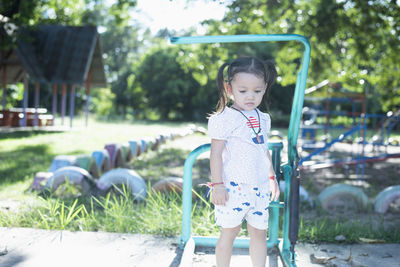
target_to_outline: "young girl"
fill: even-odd
[[[267,143],[267,135],[270,130],[271,124],[269,115],[257,110],[267,92],[275,81],[277,73],[273,63],[266,64],[255,58],[246,57],[237,59],[231,63],[226,63],[221,66],[218,73],[217,81],[220,97],[216,113],[209,118],[208,129],[211,140],[210,162],[212,195],[210,200],[215,206],[215,221],[222,228],[220,236],[216,246],[216,257],[217,267],[229,266],[232,252],[233,242],[240,230],[243,219],[247,221],[247,226],[250,237],[250,255],[253,266],[265,266],[267,250],[266,237],[266,231],[268,224],[268,211],[270,199],[274,201],[278,200],[280,192],[272,165]],[[227,73],[224,78],[224,70],[227,66]],[[228,99],[232,100],[232,105],[228,105]]]

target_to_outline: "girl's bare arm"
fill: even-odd
[[[222,153],[225,146],[225,141],[223,140],[212,139],[211,142],[210,160],[211,182],[214,183],[223,183],[222,174]],[[211,200],[211,202],[216,205],[225,205],[225,203],[228,199],[228,194],[223,184],[214,185]]]

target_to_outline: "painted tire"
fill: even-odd
[[[193,131],[196,133],[199,133],[203,135],[207,135],[207,129],[203,127],[195,127],[197,128]]]
[[[125,160],[124,160],[121,148],[119,144],[115,144],[114,143],[110,144],[106,144],[104,148],[106,150],[107,150],[110,156],[111,169],[112,169],[125,166]]]
[[[44,187],[44,186],[47,182],[47,180],[54,174],[51,172],[39,172],[35,174],[33,181],[30,187],[30,191],[31,190],[41,191]]]
[[[326,210],[329,210],[329,205],[335,200],[342,200],[348,197],[352,198],[356,201],[357,207],[364,209],[368,206],[368,198],[364,192],[359,188],[350,185],[344,184],[335,184],[328,187],[323,190],[319,195],[317,199],[317,203]]]
[[[44,189],[48,191],[53,192],[61,185],[65,183],[66,180],[68,180],[68,183],[81,186],[84,192],[89,192],[91,188],[95,183],[92,178],[92,177],[87,170],[74,166],[64,167],[59,169],[55,172],[53,174],[47,181]]]
[[[152,150],[154,144],[154,140],[151,138],[148,138],[144,139],[146,143],[146,151]]]
[[[107,192],[111,189],[113,185],[125,185],[130,188],[132,193],[136,200],[144,200],[147,195],[147,189],[146,185],[144,181],[135,171],[128,169],[123,168],[114,169],[109,171],[100,177],[99,181],[97,183],[97,188],[103,192]]]
[[[131,154],[133,155],[133,159],[134,158],[140,155],[141,153],[141,143],[140,141],[132,140],[133,141],[129,141],[130,148],[131,150]]]
[[[145,139],[140,139],[140,146],[141,150],[140,153],[142,154],[146,152],[148,148],[147,143]]]
[[[80,155],[76,157],[76,166],[82,168],[86,170],[91,174],[93,178],[99,178],[101,174],[101,171],[97,164],[97,163],[93,155]]]
[[[388,211],[390,204],[396,200],[396,199],[400,199],[400,185],[395,185],[397,186],[392,186],[388,187],[382,191],[378,194],[375,200],[374,206],[375,212],[380,213],[385,213]]]
[[[111,168],[110,156],[109,155],[107,150],[103,149],[104,150],[99,150],[92,152],[92,155],[96,162],[101,174],[106,172],[110,170]]]
[[[63,167],[72,166],[76,164],[76,158],[75,156],[67,155],[57,155],[53,160],[49,168],[49,172],[54,172]]]
[[[301,201],[308,202],[312,208],[314,205],[314,203],[312,199],[309,195],[305,188],[301,186],[299,188],[299,192]],[[282,179],[279,183],[280,190],[281,194],[284,194],[285,190],[285,181],[283,180]]]
[[[159,137],[157,137],[153,139],[154,141],[153,146],[152,144],[151,150],[155,151],[158,150],[159,147],[161,142]]]
[[[177,134],[173,133],[169,133],[171,134],[169,136],[170,140],[175,140],[177,138]]]
[[[166,142],[166,136],[162,134],[161,134],[157,137],[160,141],[160,144],[165,144]]]
[[[174,177],[170,177],[159,181],[152,186],[152,190],[156,192],[169,192],[173,191],[178,192],[182,192],[183,183],[183,179],[182,178]]]
[[[123,158],[126,164],[127,163],[131,161],[133,157],[132,155],[133,155],[130,148],[130,144],[128,143],[124,144],[121,145],[121,150]]]

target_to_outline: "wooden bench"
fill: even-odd
[[[23,109],[21,108],[12,108],[8,110],[0,110],[0,126],[19,127],[21,126],[22,120],[24,116]],[[38,126],[52,126],[54,121],[53,115],[47,114],[47,109],[43,108],[39,108],[36,110],[33,108],[26,108],[27,120],[27,126],[34,126],[35,117],[35,113],[38,112]]]

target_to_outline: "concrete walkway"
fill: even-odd
[[[151,235],[92,232],[51,231],[26,228],[0,228],[0,267],[7,267],[68,267],[100,267],[104,266],[127,267],[170,267],[179,266],[183,251],[177,247],[177,238],[165,238],[155,237]],[[400,267],[400,244],[363,244],[349,245],[327,244],[316,245],[299,243],[296,247],[297,255],[297,266],[301,267],[316,266],[333,266]],[[215,265],[214,248],[197,248],[193,260],[193,266],[199,266],[210,267]],[[251,266],[248,250],[240,249],[235,249],[231,266],[237,266],[244,267]],[[282,266],[278,255],[272,251],[268,259],[269,266]],[[325,258],[326,264],[312,264],[312,254],[322,262]]]

